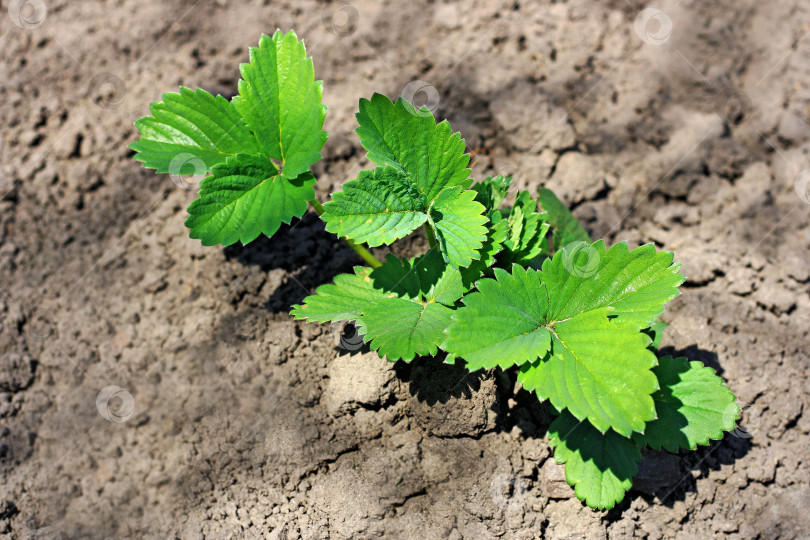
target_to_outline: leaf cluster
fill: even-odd
[[[368,346],[390,361],[410,361],[421,355],[443,355],[448,362],[462,362],[470,371],[513,368],[522,387],[550,405],[557,415],[547,433],[557,461],[565,464],[566,479],[589,506],[604,509],[615,505],[631,486],[643,447],[676,451],[706,444],[734,427],[740,410],[733,395],[711,369],[683,358],[657,357],[656,350],[664,325],[659,319],[667,302],[675,298],[684,279],[672,254],[648,244],[631,250],[626,243],[593,242],[581,224],[551,191],[541,188],[536,195],[511,189],[511,177],[496,176],[473,183],[464,141],[445,120],[437,122],[430,110],[377,94],[359,102],[357,135],[372,166],[344,184],[322,207],[314,199],[315,178],[310,171],[326,139],[321,82],[315,81],[312,63],[294,32],[263,37],[242,69],[238,95],[231,100],[184,88],[151,106],[151,115],[136,122],[142,138],[131,145],[143,166],[174,175],[206,173],[197,199],[188,207],[190,235],[206,245],[250,242],[261,234],[270,235],[306,211],[307,200],[320,212],[327,230],[346,240],[371,264],[334,278],[292,309],[293,317],[314,322],[354,321]],[[422,229],[429,241],[430,251],[412,259],[389,255],[382,264],[358,245],[386,246]]]

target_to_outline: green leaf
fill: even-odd
[[[517,380],[528,390],[535,391],[541,400],[548,400],[559,409],[566,408],[579,419],[587,419],[603,434],[610,428],[627,437],[634,431],[644,431],[646,422],[655,419],[655,409],[651,394],[658,389],[657,379],[650,369],[657,364],[655,356],[647,347],[651,340],[634,325],[608,319],[609,308],[597,308],[554,323],[550,329],[552,336],[552,353],[547,357],[521,367]]]
[[[385,264],[378,269],[357,268],[354,275],[347,274],[336,277],[335,283],[319,287],[314,295],[307,297],[302,306],[294,306],[293,314],[296,318],[322,322],[346,320],[356,321],[370,347],[389,359],[410,361],[417,355],[435,354],[445,338],[445,330],[450,323],[455,303],[461,298],[465,291],[459,270],[446,264],[437,252],[433,251],[425,255],[409,260],[402,260],[392,255],[388,256]]]
[[[325,204],[323,217],[328,231],[360,243],[367,243],[372,247],[390,243],[409,234],[429,220],[434,227],[441,252],[446,260],[457,267],[467,266],[478,256],[487,234],[486,224],[487,218],[481,214],[483,206],[473,200],[476,192],[463,190],[460,186],[451,187],[441,192],[432,205],[428,205],[426,198],[406,174],[391,166],[383,166],[370,171],[361,171],[357,180],[352,180],[343,185],[343,191],[334,193],[331,201]]]
[[[596,509],[609,509],[622,500],[625,494],[632,486],[632,479],[638,472],[638,464],[642,458],[640,450],[631,440],[612,431],[602,434],[586,422],[581,422],[567,412],[562,412],[558,418],[553,421],[548,430],[549,444],[554,450],[555,462],[565,464],[566,481],[575,488],[576,496],[590,507]]]
[[[381,166],[393,166],[409,176],[421,193],[432,203],[446,187],[461,186],[465,189],[470,186],[468,163],[470,158],[465,152],[465,144],[458,133],[452,133],[450,126],[445,120],[437,124],[427,107],[417,110],[408,102],[401,98],[394,103],[381,94],[374,94],[370,100],[361,99],[357,118],[359,125],[357,132],[370,160]]]
[[[628,252],[627,246],[618,245],[605,254],[603,243],[590,246],[599,256],[591,275],[570,276],[562,260],[571,255],[564,250],[545,262],[540,272],[528,271],[515,264],[510,275],[496,269],[496,280],[483,279],[477,283],[478,292],[467,295],[448,331],[446,350],[452,355],[463,357],[471,369],[522,364],[518,379],[527,390],[534,390],[541,400],[549,399],[558,409],[568,408],[578,419],[586,418],[603,433],[610,428],[627,437],[634,431],[643,431],[647,422],[655,418],[655,409],[651,394],[658,389],[657,380],[651,369],[656,363],[655,355],[647,348],[651,338],[639,331],[639,322],[661,311],[665,300],[674,296],[681,279],[669,253],[658,254],[649,246]],[[574,259],[571,268],[576,269],[581,261]]]
[[[327,107],[321,105],[322,93],[322,82],[314,80],[314,71],[311,58],[307,58],[305,47],[293,31],[284,34],[277,30],[272,38],[266,35],[261,36],[259,47],[250,49],[250,63],[241,65],[242,80],[238,84],[239,95],[233,99],[234,106],[257,137],[265,154],[281,162],[283,176],[288,179],[293,179],[308,170],[310,166],[321,158],[320,150],[327,139],[326,132],[322,130]]]
[[[324,205],[325,213],[321,216],[326,223],[326,230],[342,237],[347,237],[356,242],[365,243],[372,247],[390,243],[411,233],[424,223],[428,218],[426,211],[427,204],[424,196],[417,191],[404,173],[393,167],[379,167],[371,171],[361,171],[357,179],[344,183],[342,192],[333,193],[332,200]]]
[[[365,335],[364,339],[369,340],[372,349],[379,350],[379,354],[392,361],[399,359],[410,361],[417,355],[436,355],[438,346],[444,339],[444,333],[451,320],[453,310],[439,303],[423,303],[397,297],[378,302],[365,308],[361,323],[361,330]]]
[[[496,279],[484,279],[477,283],[478,291],[466,295],[463,300],[464,307],[457,311],[453,324],[449,327],[446,348],[450,352],[465,359],[469,370],[490,369],[498,366],[505,368],[531,361],[546,354],[551,347],[551,332],[544,326],[547,307],[547,294],[539,279],[537,271],[524,269],[515,265],[511,274],[501,269],[495,269]]]
[[[201,174],[209,172],[212,167],[239,153],[260,155],[259,143],[247,128],[232,104],[221,96],[215,97],[203,90],[193,91],[182,86],[179,93],[163,93],[162,101],[150,104],[151,116],[140,118],[135,124],[140,133],[140,139],[129,146],[136,151],[134,159],[143,162],[144,167],[154,169],[159,173],[169,173],[174,175]]]
[[[673,264],[673,254],[666,251],[656,251],[653,245],[649,244],[632,250],[623,242],[614,245],[606,253],[604,241],[598,241],[592,244],[571,243],[542,264],[542,279],[549,291],[555,292],[549,302],[549,319],[554,320],[568,319],[586,311],[602,307],[614,308],[610,315],[643,328],[650,326],[664,310],[664,305],[678,295],[678,287],[685,279],[679,272],[680,264]]]
[[[696,361],[688,362],[685,358],[666,356],[659,359],[659,364],[653,371],[658,379],[660,390],[653,394],[658,419],[648,423],[643,434],[635,433],[632,438],[640,445],[646,445],[656,450],[663,448],[676,453],[679,447],[693,450],[699,445],[708,445],[709,441],[721,439],[725,431],[734,429],[740,410],[735,397],[713,370]]]
[[[423,211],[434,228],[439,246],[446,261],[457,267],[468,267],[478,256],[487,234],[484,206],[475,201],[476,191],[466,191],[470,184],[468,162],[464,142],[458,134],[454,134],[446,120],[436,124],[431,112],[425,108],[417,110],[403,98],[393,102],[383,95],[375,94],[371,100],[361,100],[357,117],[359,124],[357,132],[370,160],[389,170],[393,168],[401,174],[386,173],[385,177],[396,177],[398,205],[389,205],[391,201],[383,196],[387,188],[382,186],[374,193],[369,180],[360,192],[347,190],[343,195],[334,197],[341,207],[339,219],[337,207],[330,208],[326,220],[333,222],[344,218],[347,212],[358,213],[362,223],[348,220],[347,237],[360,242],[352,234],[360,234],[363,239],[370,238],[375,244],[388,243],[409,233],[424,222],[421,216],[403,217],[402,213]],[[406,225],[396,231],[390,230],[401,223]],[[382,217],[366,218],[369,213]]]
[[[355,267],[355,274],[343,274],[336,276],[333,284],[325,284],[317,288],[315,294],[308,296],[302,305],[294,305],[291,314],[297,319],[307,319],[314,322],[355,321],[361,317],[364,309],[369,305],[386,297],[386,293],[380,289],[374,287],[370,276],[372,269],[363,267]]]
[[[528,191],[522,191],[518,195],[508,218],[509,233],[504,243],[505,250],[499,259],[504,265],[518,264],[526,266],[546,249],[545,238],[549,228],[546,218],[546,213],[537,213],[537,202],[532,200]]]
[[[548,220],[551,224],[553,228],[553,246],[556,251],[574,242],[591,242],[590,236],[577,219],[570,211],[556,196],[552,191],[541,187],[538,191],[540,205],[548,215]]]
[[[502,174],[494,177],[488,177],[484,180],[472,185],[472,189],[476,191],[476,196],[475,200],[484,206],[488,212],[498,209],[501,203],[506,196],[512,181],[512,177],[504,177]]]
[[[200,197],[188,207],[189,216],[184,224],[191,229],[190,236],[201,240],[204,245],[229,245],[239,241],[246,245],[261,234],[270,236],[276,232],[282,223],[290,223],[292,218],[302,216],[306,210],[307,201],[314,198],[314,177],[308,172],[292,180],[283,177],[267,158],[239,154],[212,168],[212,176],[206,177],[201,183]]]
[[[471,190],[462,191],[460,185],[443,190],[437,197],[430,210],[429,218],[435,230],[437,242],[445,260],[455,267],[468,267],[472,261],[480,257],[479,252],[487,238],[486,216],[482,215],[485,209],[482,205],[474,200],[476,193]]]

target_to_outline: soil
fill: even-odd
[[[802,0],[674,0],[653,4],[663,15],[637,0],[352,2],[187,0],[39,1],[11,1],[0,2],[0,115],[3,123],[0,168],[0,539],[89,538],[451,538],[809,538],[810,331],[810,4]],[[665,315],[664,351],[706,362],[723,375],[744,405],[743,428],[695,452],[647,454],[633,491],[611,512],[594,512],[575,499],[543,438],[550,419],[534,398],[516,386],[513,374],[470,373],[429,360],[393,365],[356,346],[336,328],[293,321],[287,311],[316,287],[361,262],[309,215],[246,247],[206,248],[189,238],[182,222],[194,190],[132,162],[133,123],[161,93],[185,85],[233,96],[248,47],[279,26],[305,38],[323,84],[330,138],[316,171],[321,199],[368,164],[354,132],[357,99],[379,92],[395,97],[418,86],[475,152],[472,175],[514,174],[519,188],[552,187],[576,212],[593,236],[674,250],[689,279]],[[425,247],[417,236],[396,249],[414,254]]]

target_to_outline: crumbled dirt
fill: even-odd
[[[20,23],[18,1],[0,2],[0,113],[4,126],[0,160],[0,537],[20,539],[89,538],[504,538],[808,538],[810,486],[810,380],[810,195],[810,4],[801,0],[664,1],[653,4],[664,12],[644,22],[646,4],[635,0],[373,2],[124,0],[92,2],[39,1],[27,3]],[[184,209],[195,193],[132,162],[133,119],[148,113],[147,104],[182,84],[232,96],[249,46],[277,27],[294,29],[308,42],[329,108],[325,160],[316,166],[321,199],[368,164],[353,130],[357,99],[378,92],[397,97],[415,80],[425,81],[439,117],[448,118],[475,152],[473,175],[516,174],[518,188],[552,187],[574,210],[594,236],[675,250],[689,280],[666,314],[665,350],[715,367],[744,403],[744,428],[694,453],[646,455],[636,487],[616,509],[595,513],[574,498],[543,437],[550,418],[531,396],[516,387],[513,374],[469,373],[428,360],[392,365],[356,347],[340,347],[340,329],[291,321],[289,306],[359,262],[310,215],[247,247],[204,248],[185,234]],[[415,254],[425,246],[418,236],[397,248]]]

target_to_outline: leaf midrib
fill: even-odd
[[[589,374],[596,384],[602,388],[604,392],[610,395],[611,393],[589,367],[574,352],[558,335],[555,328],[549,328],[550,331],[555,339],[562,345]],[[624,381],[621,381],[622,385],[625,389],[631,390]],[[611,416],[606,410],[603,406],[601,409],[606,415]],[[553,341],[552,344],[552,349],[551,353],[553,354]],[[628,412],[624,408],[622,407],[623,411]],[[621,400],[619,400],[619,404],[621,407]],[[590,409],[595,407],[589,405]],[[613,427],[611,422],[609,427]],[[631,422],[625,422],[629,424]],[[632,424],[631,426],[630,425],[632,431]]]
[[[345,214],[338,214],[334,212],[328,212],[331,214],[342,217],[353,217],[376,216],[384,215],[405,214],[409,213],[416,214],[424,214],[424,212],[419,210],[398,210],[394,211],[366,212],[347,213]]]

